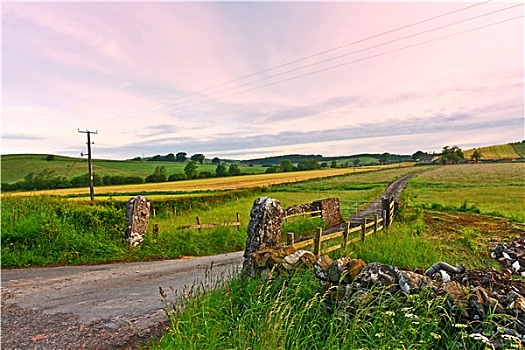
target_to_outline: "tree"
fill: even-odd
[[[314,170],[319,169],[321,168],[317,160],[313,159],[304,159],[300,161],[297,166],[297,170]]]
[[[212,160],[212,164],[220,164],[220,159],[218,157],[214,157]]]
[[[188,178],[186,174],[182,173],[174,173],[169,176],[168,181],[178,181],[187,180]]]
[[[290,159],[285,159],[281,161],[279,165],[279,170],[282,172],[290,172],[294,170],[294,166]]]
[[[175,162],[176,160],[176,158],[174,154],[172,153],[168,153],[170,154],[166,155],[165,160],[168,161]]]
[[[472,158],[475,162],[479,162],[479,161],[482,157],[482,155],[480,151],[478,150],[480,149],[475,149],[471,156],[471,160]]]
[[[428,153],[424,152],[420,150],[419,150],[412,155],[412,159],[415,161],[417,161],[423,157],[428,156]]]
[[[183,152],[178,152],[175,156],[176,161],[179,162],[186,162],[187,158],[187,153]]]
[[[242,173],[238,165],[239,164],[231,164],[228,170],[228,174],[232,176],[240,175]]]
[[[356,167],[360,165],[360,160],[359,158],[355,158],[353,161],[354,168],[355,167]]]
[[[189,179],[193,179],[198,177],[198,169],[197,165],[195,161],[192,161],[187,163],[184,169],[184,172],[188,178]]]
[[[198,163],[203,164],[203,162],[205,158],[206,157],[202,154],[195,154],[193,155],[192,155],[190,159],[195,162],[200,162]]]
[[[464,154],[462,150],[458,146],[448,147],[450,146],[445,146],[442,150],[441,159],[441,163],[444,164],[456,164],[460,162],[462,160],[464,160]]]
[[[147,176],[145,180],[147,182],[153,183],[154,182],[163,182],[167,181],[166,171],[165,166],[157,166],[155,170],[152,174]]]
[[[331,168],[337,168],[337,161],[335,160],[334,159],[331,163]]]
[[[382,154],[381,155],[379,159],[379,162],[383,164],[385,164],[389,163],[390,159],[390,154],[387,152],[386,152]]]
[[[218,164],[216,168],[216,176],[221,177],[223,177],[227,175],[227,169],[225,165],[223,164]]]
[[[277,173],[279,172],[279,168],[276,166],[271,166],[266,169],[265,173]]]

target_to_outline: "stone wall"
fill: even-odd
[[[289,207],[285,210],[286,215],[290,215],[315,211],[321,211],[322,218],[328,222],[330,226],[334,226],[342,222],[340,211],[340,204],[338,198],[329,198],[321,200],[315,201],[311,203],[307,203],[298,205],[293,205]]]
[[[321,210],[323,219],[328,222],[330,226],[334,226],[342,222],[340,211],[340,204],[338,198],[327,198],[327,199],[316,201],[312,203],[313,210]]]

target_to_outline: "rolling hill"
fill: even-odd
[[[481,160],[509,160],[514,159],[525,158],[525,141],[520,142],[512,143],[507,144],[481,147],[464,151],[465,158],[470,159],[473,153],[476,149],[480,152],[482,156]]]

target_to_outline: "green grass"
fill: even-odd
[[[58,176],[63,176],[69,179],[76,176],[82,175],[87,173],[87,159],[83,158],[76,158],[57,156],[51,161],[46,161],[47,155],[27,155],[6,155],[2,156],[1,178],[3,183],[11,183],[23,180],[26,175],[32,172],[39,173],[46,169],[55,171]],[[133,161],[101,160],[93,159],[93,169],[94,173],[101,177],[108,175],[136,176],[145,177],[153,173],[157,166],[165,166],[167,175],[178,173],[184,173],[184,168],[187,163],[143,161]],[[250,166],[238,164],[243,174],[258,174],[266,172],[266,168],[259,166]],[[210,172],[214,174],[217,166],[207,162],[198,165],[199,172]]]
[[[474,328],[479,330],[493,328],[498,315],[489,316],[482,324],[458,324],[460,310],[450,310],[445,296],[436,296],[429,289],[413,295],[392,295],[382,288],[372,289],[365,293],[359,292],[355,286],[350,286],[344,309],[337,309],[337,304],[328,301],[328,293],[323,293],[319,282],[313,275],[312,269],[302,269],[291,273],[273,274],[271,278],[244,278],[239,277],[191,286],[180,295],[170,295],[167,299],[176,301],[168,305],[170,324],[162,339],[149,345],[151,349],[375,349],[485,349],[485,344],[468,336]],[[444,241],[435,239],[436,228],[425,226],[423,216],[432,214],[413,207],[405,208],[399,212],[390,230],[379,232],[351,245],[345,250],[338,251],[331,257],[348,256],[361,258],[368,262],[378,262],[403,267],[421,267],[425,269],[438,261],[445,261],[453,265],[463,263],[468,269],[494,267],[493,259],[479,254],[480,242],[479,237],[486,235],[483,231],[455,226],[453,236]]]
[[[439,167],[424,173],[411,180],[407,187],[414,196],[414,201],[425,207],[435,209],[477,212],[482,214],[508,218],[518,222],[525,222],[525,163],[499,163],[497,164],[468,164]]]
[[[320,293],[319,283],[310,270],[300,270],[290,275],[274,277],[266,280],[234,278],[228,282],[224,281],[214,284],[208,289],[206,285],[194,286],[170,307],[170,327],[161,340],[150,345],[152,349],[302,349],[483,349],[482,345],[469,338],[464,330],[456,328],[455,319],[446,312],[446,297],[436,297],[428,291],[407,297],[390,295],[385,289],[373,289],[366,294],[350,293],[345,309],[332,312],[327,307],[328,294]]]
[[[512,143],[511,144],[511,145],[519,156],[521,157],[519,158],[525,158],[525,141],[520,142]]]

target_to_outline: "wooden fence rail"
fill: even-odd
[[[302,216],[304,217],[310,215],[307,219],[321,218],[322,216],[322,211],[320,210],[315,210],[317,211],[304,212],[287,215],[284,216],[284,221],[288,223],[288,219],[295,217]]]
[[[364,241],[366,237],[377,232],[388,228],[392,222],[394,217],[394,204],[392,200],[388,199],[390,202],[388,205],[388,217],[385,209],[382,216],[374,215],[362,218],[361,224],[355,227],[350,227],[350,223],[346,221],[346,226],[342,229],[338,231],[323,235],[323,231],[322,228],[318,227],[313,238],[301,241],[296,243],[293,231],[289,233],[288,232],[286,246],[292,246],[296,250],[305,248],[313,245],[313,253],[317,256],[327,254],[331,252],[345,247],[349,244],[359,241]],[[322,250],[322,243],[336,239],[342,239],[342,243],[330,246]],[[355,232],[360,232],[360,236],[355,238],[349,239],[350,234]]]
[[[201,222],[201,218],[197,215],[196,218],[197,224],[195,225],[179,226],[178,229],[198,229],[199,231],[203,229],[210,229],[220,227],[237,227],[237,230],[240,230],[241,223],[240,218],[240,214],[236,212],[236,220],[235,222],[223,223],[216,223],[206,224]]]

